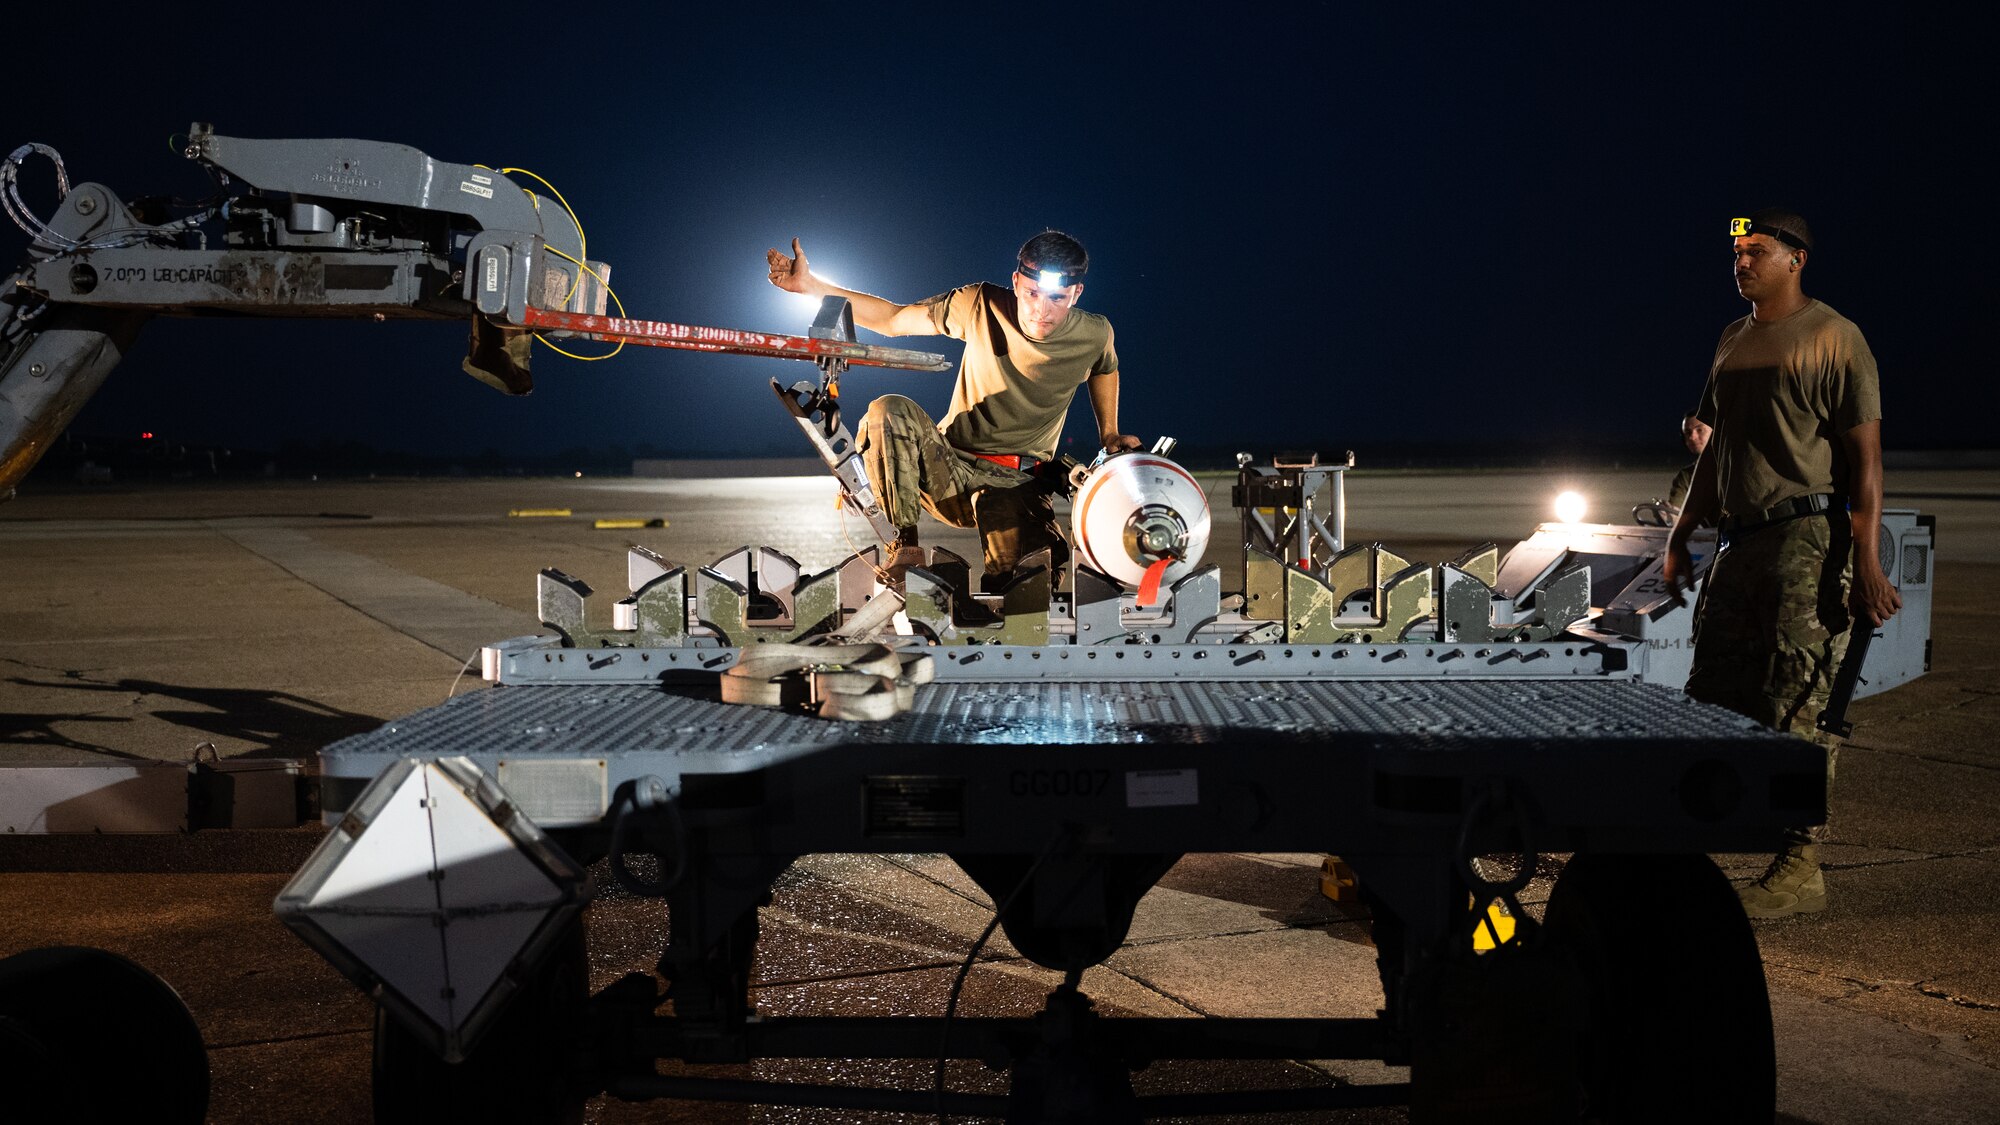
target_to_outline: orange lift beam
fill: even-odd
[[[830,339],[786,335],[578,313],[528,307],[521,327],[561,331],[607,342],[814,361],[843,359],[847,364],[939,372],[951,369],[949,360],[934,353]]]

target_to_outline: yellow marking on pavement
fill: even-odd
[[[668,526],[667,521],[661,517],[651,519],[597,519],[594,523],[595,529],[621,529],[664,528]]]
[[[525,508],[523,509],[513,509],[508,512],[509,518],[538,517],[570,517],[573,511],[568,508]]]

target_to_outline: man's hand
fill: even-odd
[[[1900,595],[1878,568],[1873,566],[1857,567],[1848,600],[1849,608],[1858,622],[1872,628],[1885,624],[1901,607]]]
[[[813,288],[809,265],[798,238],[794,238],[791,243],[793,254],[789,257],[776,248],[766,250],[769,269],[769,279],[773,285],[784,291],[809,295],[819,295]]]
[[[1693,588],[1693,561],[1684,541],[1670,537],[1663,558],[1663,577],[1667,585],[1669,594],[1676,604],[1684,604],[1681,591]]]
[[[1104,451],[1113,453],[1141,448],[1144,444],[1140,438],[1134,435],[1117,433],[1113,432],[1101,435],[1101,446]]]

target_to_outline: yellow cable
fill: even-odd
[[[482,164],[476,164],[475,167],[505,175],[518,173],[529,176],[548,189],[564,208],[578,232],[580,254],[587,259],[587,238],[581,225],[579,217],[558,190],[537,174],[525,169],[512,167],[496,169]],[[533,208],[539,213],[539,196],[526,189],[519,189],[529,196]],[[575,291],[575,285],[565,297],[565,302]]]
[[[549,190],[565,210],[578,232],[580,257],[573,257],[545,243],[546,250],[574,263],[602,284],[623,318],[625,313],[622,303],[606,280],[587,264],[587,239],[579,218],[558,189],[543,178],[529,170],[511,167],[495,169],[479,163],[476,167],[503,175],[518,173],[528,176]],[[613,351],[600,356],[585,356],[570,352],[555,344],[539,332],[534,334],[534,338],[559,354],[580,361],[593,362],[611,358],[623,350],[626,342],[620,341]],[[580,277],[574,279],[571,289],[563,299],[565,304],[573,297],[580,283]],[[528,195],[535,209],[539,212],[539,198],[531,191],[521,189]]]
[[[585,262],[553,247],[545,245],[546,250],[578,265],[605,286],[607,293],[612,295],[616,301],[615,293],[608,284],[608,282]],[[620,306],[622,312],[622,302]]]
[[[559,191],[540,176],[526,169],[512,167],[499,169],[500,174],[507,175],[517,172],[528,176],[548,189],[563,207],[571,219],[579,234],[579,255],[587,259],[587,240],[579,219],[573,209]]]
[[[611,299],[617,307],[620,318],[626,315],[622,302],[605,279],[587,264],[553,247],[545,246],[548,251],[575,263],[603,285]],[[613,351],[600,356],[583,356],[568,351],[553,343],[539,332],[534,334],[534,338],[559,354],[582,361],[597,361],[611,358],[619,353],[625,345],[625,341],[620,341]]]

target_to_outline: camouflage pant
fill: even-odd
[[[1048,546],[1059,570],[1070,554],[1054,515],[1053,500],[1047,490],[1026,473],[989,462],[949,445],[925,411],[907,396],[889,395],[873,400],[857,431],[856,444],[869,477],[891,521],[899,528],[915,527],[921,510],[953,527],[979,529],[982,539],[984,569],[989,587],[1011,575],[1021,557]]]
[[[1834,674],[1846,650],[1850,619],[1845,603],[1852,572],[1851,537],[1843,514],[1794,519],[1737,536],[1717,558],[1703,587],[1695,624],[1695,651],[1686,691],[1694,698],[1726,707],[1771,727],[1814,742],[1826,749],[1828,784],[1832,783],[1840,740],[1818,729],[1815,723],[1828,702]]]

